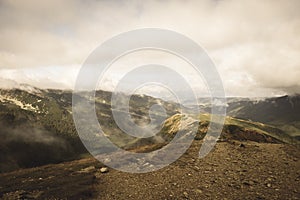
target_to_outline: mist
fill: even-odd
[[[0,134],[1,138],[0,145],[1,154],[0,161],[0,172],[4,172],[14,170],[21,168],[34,167],[46,164],[52,163],[56,163],[68,160],[74,158],[75,154],[74,148],[63,138],[42,128],[31,127],[24,125],[14,127],[5,125],[2,122],[0,125]]]

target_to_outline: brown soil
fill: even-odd
[[[189,150],[178,160],[169,166],[158,171],[144,174],[131,174],[109,169],[109,173],[100,173],[101,164],[92,158],[56,165],[49,165],[37,168],[17,171],[0,175],[0,197],[8,199],[28,199],[32,198],[43,199],[103,199],[107,200],[114,199],[135,199],[139,200],[154,199],[265,199],[300,199],[300,150],[290,145],[248,142],[239,142],[235,141],[218,143],[214,149],[209,155],[202,159],[196,158],[202,141],[195,141]]]
[[[65,163],[45,165],[45,166],[34,168],[15,171],[13,172],[0,174],[0,195],[1,199],[84,199],[91,198],[94,193],[93,186],[96,182],[94,174],[96,170],[91,168],[93,165],[96,169],[102,166],[97,160],[90,158]]]

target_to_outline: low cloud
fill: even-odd
[[[27,125],[13,126],[9,125],[0,123],[0,134],[1,138],[0,145],[1,152],[0,163],[0,172],[6,172],[26,167],[34,167],[39,166],[44,164],[55,163],[67,160],[74,157],[75,152],[73,147],[64,139],[42,128],[26,126]]]

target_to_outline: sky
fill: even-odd
[[[203,47],[215,64],[223,81],[224,88],[227,96],[271,96],[287,94],[300,93],[300,14],[299,10],[300,1],[296,0],[193,0],[177,0],[128,1],[114,0],[110,1],[94,0],[87,1],[79,0],[53,0],[49,1],[29,0],[24,1],[10,0],[0,0],[0,87],[6,87],[20,83],[26,83],[37,87],[46,88],[73,89],[79,69],[94,49],[113,36],[131,30],[143,28],[158,28],[172,30],[185,35]],[[112,90],[129,66],[146,63],[146,60],[157,63],[161,62],[190,73],[178,59],[163,53],[144,51],[131,55],[115,64],[116,69],[107,74],[102,85],[103,89]],[[187,75],[195,87],[205,90],[205,84],[191,73]]]

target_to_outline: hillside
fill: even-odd
[[[33,167],[51,163],[58,163],[64,161],[77,159],[87,152],[77,134],[74,124],[72,114],[72,91],[50,90],[43,90],[31,87],[30,89],[22,90],[20,89],[0,90],[0,137],[1,135],[0,147],[2,154],[0,158],[0,172],[15,170],[20,168]],[[133,143],[137,140],[133,137],[125,135],[117,126],[112,119],[112,115],[110,103],[111,93],[104,91],[96,91],[96,105],[97,115],[103,129],[110,139],[119,146],[124,147],[129,143]],[[169,117],[177,112],[178,105],[161,101],[161,100],[146,96],[140,96],[136,95],[131,98],[130,103],[130,112],[135,120],[140,121],[149,121],[148,108],[155,103],[163,104],[166,109]],[[99,144],[99,148],[106,148],[106,147]],[[85,94],[77,94],[82,96],[83,99]]]
[[[241,141],[252,141],[266,143],[280,143],[295,144],[299,144],[299,141],[285,133],[281,130],[273,126],[268,125],[257,122],[249,121],[231,117],[225,117],[225,123],[221,134],[219,140],[220,141],[236,140]],[[191,123],[197,123],[198,129],[196,136],[196,140],[200,140],[204,138],[207,132],[209,126],[214,127],[214,124],[210,123],[210,114],[201,114],[198,120],[194,119]],[[166,120],[165,125],[162,130],[164,135],[171,135],[175,134],[178,129],[180,125],[180,120],[182,116],[177,114]]]
[[[102,165],[92,158],[58,164],[47,165],[41,167],[0,174],[0,198],[5,199],[103,199],[107,200],[120,199],[134,199],[138,200],[151,199],[189,199],[193,200],[204,199],[247,199],[251,200],[264,199],[280,200],[285,199],[300,199],[300,193],[299,187],[300,181],[300,149],[286,144],[260,143],[244,141],[219,142],[209,155],[202,159],[198,159],[198,152],[202,142],[196,139],[188,151],[178,160],[172,164],[158,171],[144,174],[134,174],[121,172],[111,169],[106,173],[100,173]]]
[[[110,103],[111,93],[104,91],[97,91],[95,102],[98,119],[106,135],[113,143],[126,150],[137,152],[149,152],[164,147],[173,139],[180,127],[183,131],[182,137],[189,135],[192,129],[196,128],[195,140],[187,152],[178,160],[169,166],[158,171],[145,174],[128,174],[109,169],[109,173],[101,173],[100,168],[104,166],[88,154],[78,137],[72,118],[72,92],[57,90],[41,90],[36,88],[0,90],[0,147],[1,151],[0,164],[0,198],[7,199],[63,199],[67,198],[84,199],[150,199],[211,199],[220,198],[235,199],[239,198],[248,199],[295,199],[300,198],[299,190],[296,186],[300,180],[299,141],[276,126],[234,117],[226,117],[224,128],[216,146],[204,159],[198,159],[198,152],[209,127],[214,128],[214,124],[210,122],[210,115],[186,116],[179,113],[180,109],[178,104],[143,95],[134,95],[130,100],[130,112],[134,120],[138,123],[149,123],[149,108],[157,103],[163,106],[167,112],[167,119],[161,124],[162,128],[155,136],[141,139],[124,134],[113,121]],[[101,152],[105,145],[96,143],[95,148]],[[84,93],[79,93],[79,98],[85,98]],[[248,107],[243,104],[240,111]],[[237,100],[232,100],[228,103],[237,103]],[[231,113],[238,113],[236,108]]]
[[[46,164],[78,159],[87,153],[78,136],[73,122],[72,113],[72,91],[50,90],[43,90],[36,88],[29,87],[22,89],[0,90],[0,134],[2,139],[0,145],[2,155],[0,159],[0,172],[11,171],[21,168],[34,167]],[[130,112],[134,120],[138,123],[145,123],[149,122],[149,115],[148,110],[152,105],[157,103],[164,106],[167,112],[167,119],[162,125],[161,131],[156,135],[152,137],[143,139],[138,139],[123,133],[113,121],[110,103],[111,93],[104,91],[96,91],[96,110],[98,119],[107,137],[114,143],[120,147],[128,150],[139,151],[152,150],[160,148],[170,142],[176,133],[180,124],[181,115],[176,113],[180,110],[179,105],[171,102],[167,102],[144,95],[135,95],[130,98]],[[298,142],[283,131],[276,127],[251,121],[227,117],[223,132],[220,137],[220,141],[235,140],[243,141],[244,140],[260,142],[285,143],[293,144]],[[210,115],[203,114],[198,118],[185,119],[189,121],[183,129],[187,133],[191,127],[196,127],[198,130],[196,138],[201,140],[205,135],[210,121]],[[103,151],[100,149],[106,149],[106,144],[97,144],[93,147],[98,151]],[[78,94],[84,99],[84,94]]]
[[[269,98],[257,100],[245,99],[241,99],[238,101],[234,101],[228,102],[228,115],[235,117],[241,118],[246,120],[250,120],[272,125],[282,130],[292,136],[296,137],[300,137],[300,96],[296,95],[288,96]]]

